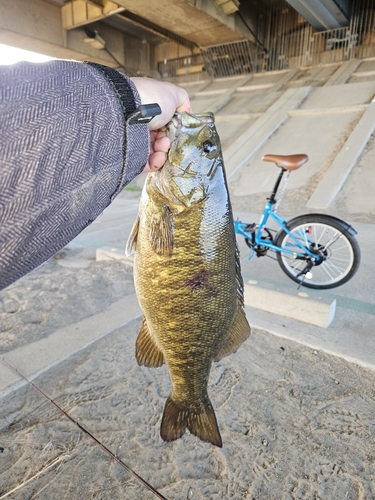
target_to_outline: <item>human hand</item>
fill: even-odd
[[[166,135],[166,125],[172,118],[175,113],[185,111],[192,112],[188,94],[186,90],[171,83],[145,78],[135,77],[131,79],[137,89],[141,99],[142,104],[158,103],[163,113],[154,117],[149,124],[151,144],[149,159],[144,171],[155,171],[161,168],[164,164],[167,158],[167,154],[170,147],[170,140]]]

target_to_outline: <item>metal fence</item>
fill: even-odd
[[[260,36],[267,50],[265,51],[259,48],[257,62],[257,71],[279,70],[295,67],[330,63],[343,61],[357,57],[368,57],[375,56],[375,0],[353,0],[349,26],[346,27],[318,32],[310,25],[284,0],[280,0],[270,6],[264,14],[265,19],[263,31]]]
[[[337,29],[314,33],[312,39],[310,50],[310,57],[308,62],[312,65],[322,63],[329,63],[347,60],[355,57],[355,47],[358,46],[359,38],[358,32],[353,34],[352,35],[350,27],[346,27]]]
[[[171,78],[196,73],[201,73],[204,69],[204,60],[201,54],[193,54],[191,55],[177,58],[169,59],[165,59],[157,63],[157,70],[163,78]]]
[[[238,75],[250,73],[254,71],[252,62],[251,43],[246,40],[240,41],[206,47],[200,49],[201,54],[204,62],[204,66],[209,76],[214,78]]]

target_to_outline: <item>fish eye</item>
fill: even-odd
[[[215,146],[211,141],[207,140],[202,144],[203,148],[203,151],[206,153],[210,153],[215,147]]]

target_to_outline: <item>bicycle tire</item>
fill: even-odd
[[[318,251],[324,249],[327,243],[338,237],[327,249],[323,251],[324,259],[321,263],[314,265],[303,281],[302,286],[314,289],[328,289],[340,286],[350,280],[357,272],[360,262],[360,250],[357,240],[348,230],[350,226],[336,218],[321,214],[309,214],[293,219],[287,223],[287,227],[296,238],[306,246],[308,244],[310,250]],[[302,278],[297,276],[306,265],[306,261],[289,254],[278,252],[277,257],[278,263],[285,274],[295,282],[300,283]],[[285,230],[281,230],[276,237],[276,246],[301,253],[301,250]]]

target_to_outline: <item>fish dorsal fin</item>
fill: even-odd
[[[150,235],[149,235],[151,247],[158,255],[165,256],[171,256],[173,251],[174,239],[173,223],[171,211],[167,205],[164,205],[161,210],[154,213],[151,218],[150,229]]]
[[[164,363],[164,356],[162,352],[156,344],[151,335],[147,323],[146,319],[143,315],[142,324],[138,336],[136,343],[136,359],[139,365],[143,366],[152,367],[161,367]]]
[[[243,307],[239,304],[238,304],[235,317],[231,331],[228,339],[226,343],[218,354],[214,359],[214,361],[218,361],[227,356],[235,352],[245,340],[249,337],[251,329],[246,317]]]
[[[131,253],[136,250],[136,246],[139,228],[140,220],[138,215],[137,218],[133,225],[132,229],[127,242],[125,250],[125,254],[129,257]]]

